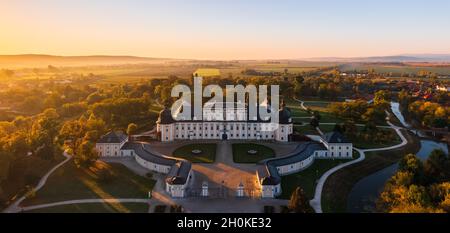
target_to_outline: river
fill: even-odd
[[[377,198],[382,191],[385,183],[393,175],[394,175],[398,168],[398,163],[396,163],[370,175],[362,179],[358,182],[355,185],[348,196],[347,211],[356,213],[365,212],[375,212],[375,206]],[[425,160],[427,159],[431,151],[439,148],[448,154],[448,148],[446,144],[437,142],[430,140],[420,140],[421,148],[417,154],[420,159]],[[405,127],[411,127],[405,120],[399,109],[399,104],[394,102],[390,104],[393,112]]]

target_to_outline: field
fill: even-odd
[[[62,167],[55,171],[49,178],[45,186],[34,195],[23,202],[25,206],[49,203],[54,202],[81,199],[89,199],[128,198],[148,198],[148,192],[152,190],[156,180],[149,179],[135,174],[129,170],[124,166],[120,164],[106,164],[107,169],[112,172],[113,177],[107,180],[100,179],[98,175],[87,169],[77,168],[74,163],[70,161]]]
[[[391,65],[373,64],[353,63],[351,64],[346,64],[341,66],[343,71],[352,71],[357,70],[357,71],[373,69],[378,73],[393,73],[393,75],[399,76],[402,74],[417,74],[421,71],[426,71],[435,73],[441,75],[450,75],[450,66],[443,67],[428,65],[430,66],[418,65],[407,65],[409,64],[401,65]]]
[[[114,203],[85,203],[83,204],[75,204],[65,205],[27,211],[24,213],[147,213],[149,206],[144,203],[122,203],[118,204]]]
[[[201,77],[218,76],[220,76],[220,70],[218,69],[211,69],[201,68],[203,69],[198,69],[193,73],[196,74]]]

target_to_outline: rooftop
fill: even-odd
[[[127,138],[127,135],[122,132],[118,132],[112,131],[108,133],[107,134],[102,136],[97,143],[120,143],[124,142]]]

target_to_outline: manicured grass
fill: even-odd
[[[25,213],[147,213],[149,206],[143,203],[86,203],[82,204],[74,204],[58,206],[51,207],[45,208],[28,211]]]
[[[232,145],[233,157],[234,162],[239,163],[256,163],[262,160],[275,157],[275,153],[274,150],[268,147],[259,144],[249,143],[237,143]],[[256,150],[257,154],[252,155],[247,153],[250,150]]]
[[[10,166],[10,171],[9,178],[2,183],[0,197],[10,201],[9,203],[0,203],[0,211],[8,205],[17,198],[22,196],[28,191],[27,186],[36,186],[41,178],[53,167],[65,159],[62,155],[58,155],[54,160],[45,160],[35,156],[29,156],[18,159],[13,162]],[[30,177],[34,178],[31,181],[26,178]]]
[[[344,122],[344,120],[335,116],[333,113],[326,111],[319,111],[319,113],[321,117],[320,122],[325,123],[340,123]]]
[[[137,175],[121,164],[107,164],[97,161],[114,175],[108,180],[102,179],[95,173],[88,169],[82,168],[77,168],[74,163],[71,161],[66,164],[57,170],[50,176],[45,186],[34,195],[23,202],[24,206],[49,203],[61,201],[80,199],[136,198],[148,198],[148,192],[152,190],[155,184],[155,180],[150,179]]]
[[[394,150],[367,153],[365,160],[342,169],[331,175],[324,184],[322,199],[322,208],[324,212],[346,212],[347,204],[347,198],[353,186],[361,179],[388,166],[397,162],[405,155],[409,153],[416,153],[420,148],[420,140],[413,135],[403,130],[403,131],[409,143],[405,146]]]
[[[178,148],[173,152],[173,156],[185,159],[190,161],[194,163],[212,163],[215,161],[216,151],[216,144],[190,144]],[[194,150],[199,150],[202,152],[199,154],[193,154],[192,151]]]
[[[324,101],[305,101],[304,103],[305,107],[312,110],[313,111],[326,111],[328,107],[328,105],[332,104],[334,102]]]
[[[308,199],[312,199],[313,198],[317,181],[325,172],[334,167],[342,163],[347,162],[351,160],[340,160],[336,159],[334,160],[320,159],[316,159],[311,166],[304,170],[297,173],[285,176],[282,177],[281,185],[282,193],[279,199],[290,199],[291,194],[296,188],[300,186],[304,191]],[[353,156],[356,158],[356,155]]]
[[[319,134],[316,129],[315,129],[308,123],[302,126],[296,125],[294,127],[295,132],[298,132],[305,135],[319,135]]]

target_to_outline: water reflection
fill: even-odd
[[[375,207],[376,201],[379,195],[383,189],[384,185],[389,178],[397,171],[398,167],[398,162],[373,174],[364,178],[357,183],[353,188],[349,195],[348,200],[347,210],[350,212],[375,212]],[[434,141],[428,140],[421,140],[421,148],[417,155],[421,160],[426,160],[431,152],[436,149],[441,149],[448,155],[448,148],[446,144],[442,143],[438,143]]]

